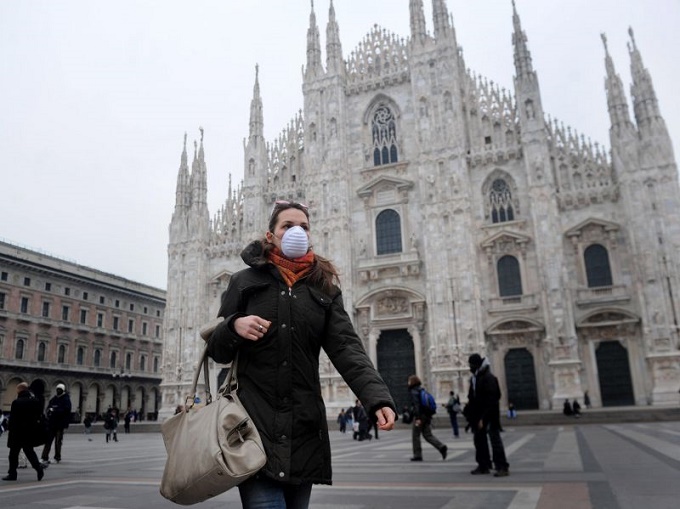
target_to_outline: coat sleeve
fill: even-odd
[[[242,297],[239,287],[239,278],[237,273],[232,277],[226,291],[222,295],[220,309],[217,316],[225,319],[215,329],[208,341],[208,355],[219,363],[228,363],[233,360],[239,347],[245,341],[236,332],[233,326],[235,319],[246,315],[238,310],[244,309],[242,301]]]
[[[387,386],[373,365],[344,308],[341,294],[339,294],[332,300],[328,314],[328,321],[325,334],[322,340],[322,346],[333,364],[353,392],[359,399],[368,411],[370,419],[375,421],[375,412],[382,407],[390,407],[396,412],[396,408]]]

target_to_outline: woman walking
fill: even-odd
[[[249,244],[240,255],[249,268],[233,274],[217,315],[225,318],[209,338],[208,353],[218,363],[229,363],[238,355],[239,397],[259,430],[267,455],[267,463],[259,473],[238,486],[244,509],[257,507],[302,509],[308,507],[312,484],[331,484],[331,457],[325,409],[319,379],[319,356],[322,348],[352,390],[365,405],[370,418],[377,421],[381,430],[392,430],[395,418],[395,407],[387,387],[369,359],[344,307],[338,284],[338,273],[333,264],[310,249],[309,214],[306,206],[296,202],[276,201],[267,230],[262,238]]]

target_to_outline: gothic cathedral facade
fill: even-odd
[[[304,107],[274,141],[263,137],[263,106],[256,72],[242,184],[230,189],[222,208],[209,217],[203,135],[189,167],[185,140],[177,182],[176,203],[170,226],[168,288],[164,327],[163,414],[168,415],[185,398],[203,345],[197,330],[215,315],[231,275],[244,267],[239,251],[251,240],[263,236],[274,200],[285,199],[309,204],[314,250],[332,259],[341,271],[344,301],[368,353],[390,387],[399,406],[406,401],[406,377],[417,372],[440,401],[451,391],[467,394],[469,353],[479,352],[488,357],[502,385],[503,406],[512,401],[516,409],[558,409],[566,397],[581,399],[587,390],[593,406],[658,405],[676,403],[680,377],[680,265],[680,188],[672,147],[651,80],[631,31],[632,115],[604,37],[606,98],[611,121],[609,151],[546,117],[527,39],[513,4],[514,94],[468,71],[445,0],[432,0],[433,31],[427,32],[422,0],[410,0],[410,37],[404,39],[375,26],[348,57],[344,59],[332,1],[326,27],[325,65],[313,6],[310,18],[303,81]],[[328,360],[322,358],[320,380],[328,408],[346,407],[354,398]]]

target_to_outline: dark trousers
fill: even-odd
[[[457,419],[457,414],[456,412],[452,412],[450,413],[449,413],[451,425],[452,427],[454,436],[457,437],[459,436],[459,429]]]
[[[418,458],[422,458],[422,447],[420,438],[421,436],[429,443],[439,451],[440,451],[446,446],[434,436],[432,432],[431,422],[431,418],[422,418],[420,427],[415,425],[415,420],[412,427],[412,439],[413,457]]]
[[[33,468],[38,471],[42,468],[38,459],[37,455],[32,446],[28,445],[17,445],[10,447],[9,458],[9,467],[8,474],[12,477],[16,477],[19,460],[19,454],[22,449],[28,460]]]
[[[45,462],[49,460],[49,456],[52,444],[54,442],[55,451],[54,452],[54,459],[57,461],[61,461],[61,454],[63,441],[64,429],[58,430],[51,430],[48,439],[43,448],[41,455],[41,459]]]
[[[492,466],[489,450],[489,441],[491,442],[491,446],[494,466],[497,470],[506,469],[510,466],[507,461],[502,440],[500,434],[500,426],[496,424],[487,424],[481,430],[474,424],[474,442],[476,453],[476,460],[480,468],[490,470]]]

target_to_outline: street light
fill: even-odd
[[[124,372],[122,365],[119,372],[113,372],[112,375],[113,378],[116,383],[117,392],[120,406],[118,406],[119,410],[122,406],[122,387],[123,379],[130,379],[132,376],[132,374],[128,372]],[[114,394],[113,402],[113,406],[116,407],[116,398]]]

